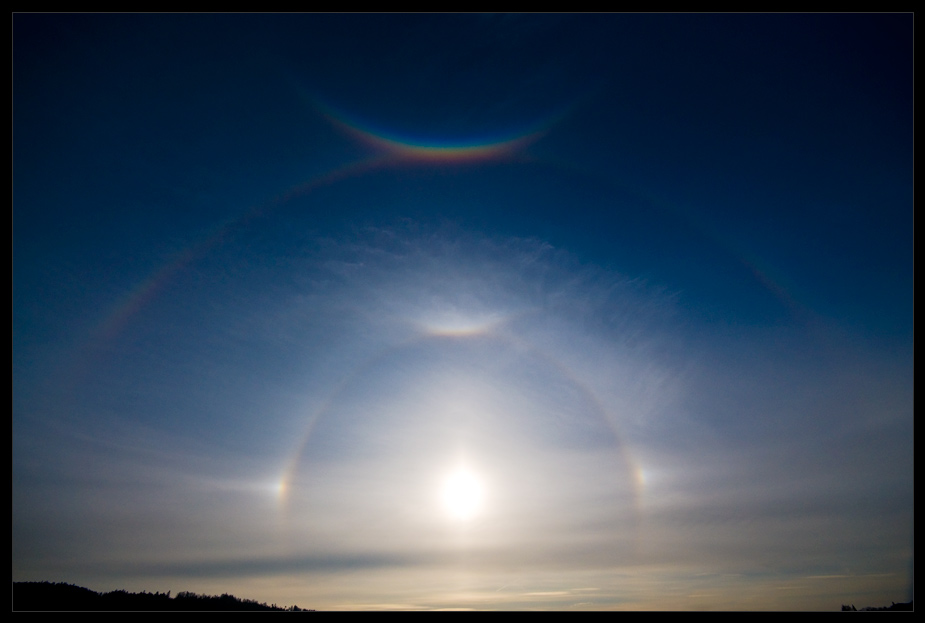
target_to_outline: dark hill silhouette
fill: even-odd
[[[98,593],[86,588],[64,583],[34,582],[13,582],[13,611],[300,611],[308,611],[294,605],[286,608],[246,599],[241,599],[229,594],[219,596],[199,595],[195,593],[184,591],[171,598],[169,593],[132,593],[122,590]]]

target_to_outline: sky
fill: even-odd
[[[913,18],[911,14],[314,15],[34,14],[13,14],[12,269],[12,580],[66,582],[97,590],[193,591],[324,610],[445,609],[528,610],[837,610],[913,599]]]

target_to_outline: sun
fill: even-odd
[[[478,476],[472,471],[464,467],[459,467],[445,478],[441,490],[441,496],[444,508],[452,518],[463,521],[471,519],[481,512],[484,500],[484,487]]]

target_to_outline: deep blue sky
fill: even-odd
[[[68,581],[103,589],[213,591],[316,608],[504,608],[836,609],[843,603],[878,605],[911,598],[912,538],[913,132],[912,15],[13,15],[13,580]],[[440,509],[440,492],[450,473],[467,473],[483,492],[481,506],[466,520]]]

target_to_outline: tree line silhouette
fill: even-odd
[[[864,607],[859,610],[853,605],[847,605],[843,604],[841,608],[842,611],[914,611],[913,601],[900,603],[892,602],[892,606],[876,607]]]
[[[13,582],[13,611],[278,611],[301,612],[311,611],[296,606],[280,607],[275,604],[270,605],[247,599],[241,599],[229,594],[219,596],[201,595],[183,590],[171,599],[170,592],[132,593],[122,590],[99,593],[83,587],[65,583],[35,582]]]

